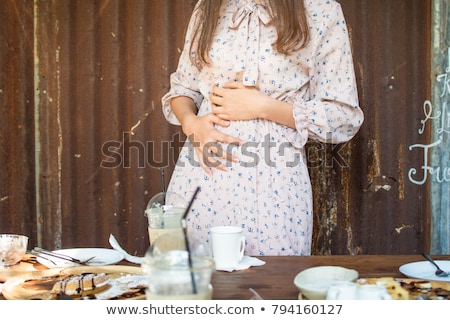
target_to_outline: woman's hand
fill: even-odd
[[[291,128],[295,128],[295,123],[293,113],[293,105],[276,99],[264,94],[254,87],[245,86],[240,82],[229,82],[220,87],[214,85],[210,97],[212,104],[212,112],[221,119],[230,121],[235,120],[245,120],[262,119],[276,122]]]
[[[212,113],[202,116],[197,116],[197,108],[194,102],[191,98],[184,96],[173,97],[171,103],[172,109],[180,123],[184,132],[191,142],[198,157],[201,166],[208,174],[212,175],[212,167],[216,168],[220,170],[227,171],[227,167],[222,160],[237,162],[237,159],[229,152],[224,151],[220,146],[220,142],[233,145],[242,145],[243,141],[235,137],[222,133],[216,129],[216,126],[228,127],[231,122],[221,119]],[[192,156],[190,161],[193,161]]]
[[[228,171],[227,166],[223,163],[229,161],[236,162],[239,160],[232,154],[221,148],[220,142],[233,145],[242,145],[243,142],[239,139],[229,135],[222,133],[216,129],[215,125],[226,127],[230,125],[229,121],[224,120],[211,113],[203,116],[193,115],[184,119],[182,126],[183,130],[193,145],[201,166],[209,175],[212,175],[212,167],[224,171]]]
[[[212,112],[220,118],[226,120],[251,120],[261,118],[263,118],[263,111],[269,97],[260,92],[259,90],[254,87],[248,87],[243,85],[242,82],[228,82],[223,85],[223,87],[213,86],[212,92],[210,96],[210,99],[213,104],[212,107]]]

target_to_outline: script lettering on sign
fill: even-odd
[[[414,144],[409,146],[409,150],[418,149],[423,152],[423,164],[419,169],[411,168],[408,173],[408,177],[411,182],[418,185],[421,185],[425,183],[429,177],[435,177],[436,181],[441,183],[450,181],[450,167],[432,166],[428,164],[430,157],[433,148],[439,146],[443,141],[446,135],[450,133],[450,111],[447,103],[450,96],[450,64],[443,74],[439,74],[436,79],[439,87],[441,102],[440,108],[433,106],[432,102],[428,100],[424,102],[423,107],[424,119],[420,121],[422,127],[417,131],[420,135],[424,133],[427,125],[435,125],[436,140],[431,142],[430,144]],[[448,61],[450,61],[450,47],[448,50]]]

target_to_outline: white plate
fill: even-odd
[[[102,266],[114,264],[119,262],[124,259],[124,254],[114,249],[98,248],[74,248],[70,249],[53,250],[53,252],[63,254],[81,260],[87,259],[91,257],[96,257],[87,263],[90,266]],[[75,266],[80,266],[75,263],[50,256],[46,259],[41,257],[37,257],[37,261],[41,264],[49,268],[55,268]],[[55,264],[51,263],[52,260]],[[45,253],[40,253],[43,255]]]
[[[439,277],[435,275],[436,268],[428,261],[421,261],[419,262],[414,262],[406,264],[400,266],[399,271],[403,274],[411,278],[421,279],[433,281],[439,281],[450,282],[450,276],[446,277]],[[450,260],[436,260],[437,265],[445,271],[450,271]]]

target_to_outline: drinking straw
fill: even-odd
[[[200,190],[200,187],[197,187],[187,207],[182,218],[182,221],[185,221],[190,209],[191,208],[197,194]]]
[[[164,169],[162,168],[160,169],[161,173],[161,181],[162,185],[163,199],[163,203],[161,204],[165,205],[166,190],[165,177]]]
[[[192,269],[193,267],[192,258],[187,235],[187,229],[186,218],[194,201],[196,196],[200,189],[200,187],[197,187],[186,209],[182,218],[182,223],[185,241],[185,244],[188,255],[188,260],[190,271],[190,272],[193,294],[197,294],[197,289],[193,270]]]
[[[165,213],[166,195],[167,195],[166,192],[165,175],[164,170],[163,168],[160,169],[161,173],[162,192],[162,202],[161,204],[162,206],[160,214],[161,226],[162,230],[163,228],[164,230],[165,226],[164,218],[161,216]]]

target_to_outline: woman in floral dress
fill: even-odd
[[[350,42],[345,20],[340,4],[333,0],[200,0],[195,8],[188,27],[184,46],[177,69],[170,77],[170,91],[162,97],[163,111],[169,123],[181,126],[188,139],[180,154],[167,191],[176,193],[189,200],[197,187],[201,187],[188,216],[188,231],[204,242],[210,242],[210,228],[219,225],[237,225],[245,230],[247,255],[309,255],[311,251],[312,227],[312,193],[304,149],[308,138],[331,143],[344,143],[356,134],[363,122],[363,114],[359,105]]]

